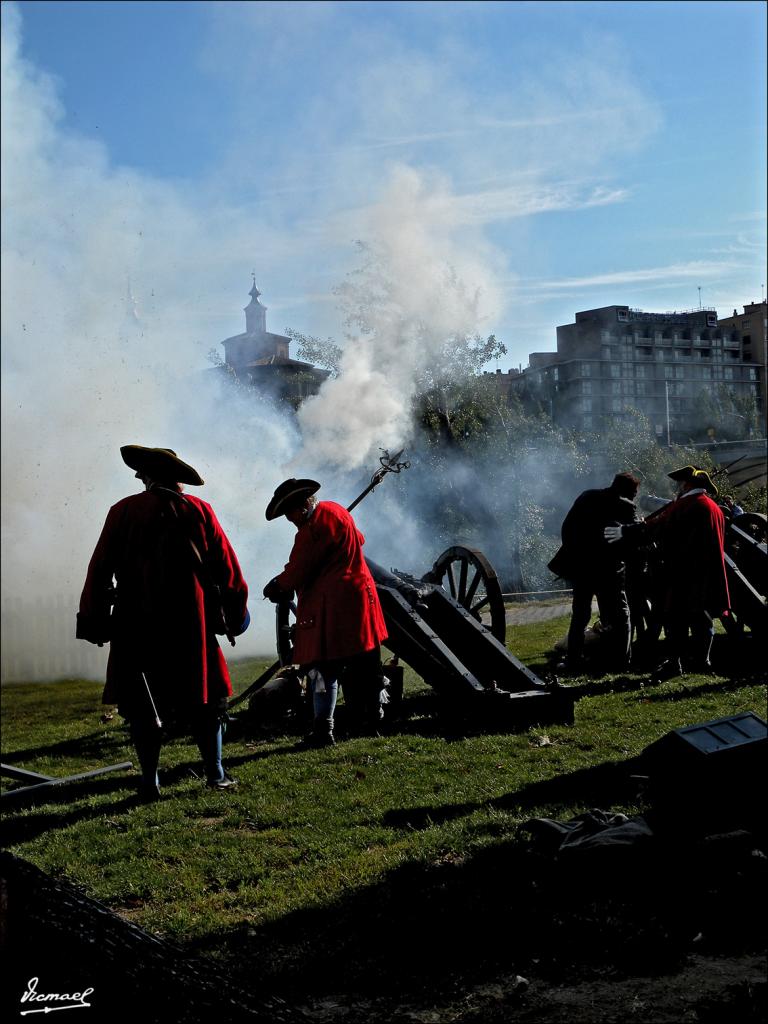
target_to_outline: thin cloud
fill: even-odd
[[[475,123],[461,128],[439,131],[427,131],[373,140],[360,146],[364,149],[374,149],[393,148],[450,139],[464,138],[492,131],[522,131],[552,127],[608,117],[616,117],[622,114],[622,107],[605,107],[597,109],[587,109],[552,115],[532,116],[512,119],[500,118],[481,118]]]
[[[552,295],[564,294],[589,288],[642,284],[718,277],[739,270],[749,269],[742,264],[731,261],[690,261],[690,262],[633,270],[626,270],[580,277],[565,278],[537,282],[533,281],[523,282],[520,286],[529,291],[545,292]]]
[[[736,215],[732,215],[729,219],[730,222],[765,222],[768,217],[768,214],[766,210],[758,210]]]
[[[628,190],[621,188],[610,189],[600,186],[584,191],[565,185],[552,184],[534,188],[511,187],[506,189],[492,190],[457,196],[452,200],[451,213],[456,223],[481,225],[516,218],[527,217],[549,212],[585,209],[591,207],[608,205],[625,201],[629,194]]]

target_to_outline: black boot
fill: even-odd
[[[319,730],[314,730],[303,738],[299,745],[305,749],[316,749],[328,747],[335,745],[335,739],[332,731],[328,729]]]

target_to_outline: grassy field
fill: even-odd
[[[292,971],[304,963],[315,934],[342,943],[387,907],[401,915],[403,926],[451,900],[462,902],[488,898],[488,872],[504,873],[519,851],[518,826],[535,815],[566,818],[592,806],[636,811],[635,794],[604,769],[638,754],[645,746],[676,727],[749,710],[764,714],[766,677],[754,667],[722,675],[692,676],[653,687],[643,674],[569,680],[577,699],[574,726],[549,725],[514,734],[446,732],[433,692],[412,674],[406,676],[404,714],[383,737],[349,739],[320,752],[295,749],[296,734],[271,734],[239,717],[225,747],[225,764],[241,783],[237,792],[212,792],[203,787],[197,749],[183,738],[168,742],[161,757],[162,802],[146,806],[133,803],[136,772],[121,772],[53,790],[43,800],[5,815],[4,846],[55,876],[61,876],[137,924],[241,971],[245,955],[258,956],[258,975],[278,989]],[[47,684],[10,684],[3,688],[2,761],[41,773],[61,776],[136,758],[120,717],[102,720],[101,684],[73,680]],[[508,645],[526,664],[543,673],[548,653],[567,628],[567,618],[508,630]],[[241,692],[264,666],[256,661],[233,664],[235,692]],[[715,657],[722,666],[730,654],[727,637],[717,637]],[[355,951],[349,946],[347,968],[352,985]],[[361,971],[371,968],[363,951],[357,950]]]

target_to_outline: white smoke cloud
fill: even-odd
[[[246,238],[266,234],[252,216],[234,208],[199,208],[182,191],[144,175],[112,166],[101,145],[67,134],[53,81],[21,58],[19,13],[12,6],[4,9],[2,69],[3,129],[3,578],[6,678],[48,677],[64,664],[99,675],[105,654],[73,640],[74,612],[85,569],[109,505],[136,488],[117,451],[123,443],[169,446],[195,465],[207,482],[200,495],[211,501],[235,546],[255,594],[251,607],[254,626],[238,643],[237,654],[272,648],[272,609],[260,601],[260,585],[283,566],[293,532],[283,521],[267,525],[262,513],[276,483],[296,464],[309,474],[323,473],[325,495],[349,502],[360,478],[348,476],[381,446],[398,444],[407,431],[414,376],[431,358],[430,338],[443,339],[447,331],[470,330],[493,311],[496,297],[481,256],[468,257],[445,215],[452,201],[446,185],[430,188],[413,172],[399,170],[380,202],[328,227],[329,236],[354,224],[358,233],[378,238],[396,289],[392,307],[374,312],[375,345],[349,345],[343,374],[301,418],[305,444],[300,450],[296,423],[254,396],[223,390],[213,370],[203,368],[211,339],[201,327],[220,295],[209,270],[222,277],[221,263],[242,273]],[[449,266],[480,296],[467,303],[445,286]],[[403,316],[412,323],[432,323],[420,340],[397,332]],[[53,600],[71,627],[42,625]],[[126,274],[139,301],[140,321],[131,318],[126,294]],[[331,409],[346,411],[332,427]]]
[[[348,338],[337,379],[326,382],[318,396],[303,403],[298,415],[305,441],[299,457],[354,469],[372,458],[379,447],[394,448],[408,440],[412,414],[412,402],[425,372],[444,359],[444,348],[449,339],[489,331],[502,306],[495,265],[501,265],[501,257],[453,216],[455,198],[445,182],[431,182],[409,167],[396,167],[380,201],[357,215],[366,236],[376,239],[374,273],[347,287],[347,297],[365,324],[365,331]]]
[[[196,321],[217,298],[205,277],[230,242],[237,255],[245,234],[231,210],[210,219],[167,185],[110,165],[103,147],[63,132],[61,108],[52,81],[21,58],[19,12],[5,6],[2,43],[3,195],[3,608],[5,677],[23,678],[57,675],[67,671],[101,673],[105,654],[74,640],[74,612],[88,561],[110,504],[137,488],[117,449],[124,443],[169,446],[197,466],[208,483],[200,494],[210,500],[235,544],[247,576],[257,585],[281,567],[287,540],[282,530],[264,531],[263,510],[296,444],[295,427],[268,404],[225,391],[204,358],[211,341]],[[237,651],[271,648],[271,616],[253,601],[254,626]],[[139,322],[131,321],[126,300],[126,273],[141,301]],[[48,610],[56,604],[55,624]]]
[[[262,31],[263,5],[211,5],[230,27],[214,39],[211,64],[232,69],[246,103],[230,150],[223,150],[210,177],[191,188],[113,164],[104,146],[69,130],[55,82],[23,58],[21,17],[13,4],[4,4],[2,46],[3,609],[5,677],[53,677],[68,663],[98,676],[104,655],[73,639],[75,607],[88,560],[109,506],[135,487],[117,449],[125,442],[173,447],[207,479],[200,496],[210,500],[235,547],[253,591],[252,626],[235,653],[268,652],[273,648],[271,607],[259,600],[261,587],[284,563],[294,531],[283,521],[266,525],[263,510],[276,484],[286,475],[323,476],[323,495],[347,503],[356,496],[381,447],[398,448],[408,437],[410,406],[420,376],[452,335],[491,333],[502,306],[499,278],[511,275],[482,231],[494,219],[622,197],[594,182],[555,191],[535,159],[544,150],[552,166],[570,148],[563,118],[579,133],[585,108],[614,148],[651,130],[649,107],[621,69],[577,77],[568,111],[556,110],[562,79],[527,97],[507,82],[494,97],[473,97],[452,71],[462,60],[432,60],[384,35],[339,34],[337,5],[308,5],[311,22],[294,20],[284,4],[269,6],[270,33]],[[391,292],[375,296],[367,311],[368,331],[349,338],[341,377],[303,406],[299,423],[251,397],[223,390],[204,358],[216,340],[243,328],[224,326],[236,284],[254,267],[267,268],[279,284],[269,317],[286,309],[305,318],[293,327],[340,334],[328,297],[330,283],[341,280],[354,238],[372,241]],[[295,73],[286,62],[264,63],[258,53],[295,52],[298,38],[317,55],[315,32],[327,31],[343,49],[310,66],[318,76],[317,101],[296,110],[267,162],[258,122],[270,91]],[[374,535],[373,558],[424,571],[437,551],[424,556],[421,529],[397,505],[398,488],[387,483],[375,506],[362,505],[358,521]],[[430,151],[420,170],[383,160],[379,145],[389,139],[422,136],[427,129],[447,135],[451,149]],[[58,600],[66,627],[43,625],[42,609],[47,601]],[[459,191],[434,170],[448,152]],[[140,307],[138,324],[127,316],[127,277]],[[467,129],[480,131],[482,140],[468,147],[460,136]],[[253,23],[254,39],[243,46],[243,18]],[[418,154],[398,146],[398,157],[413,162]],[[221,58],[246,53],[242,66]],[[498,126],[513,112],[515,125]],[[521,136],[526,120],[536,127]]]

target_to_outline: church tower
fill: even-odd
[[[222,342],[225,352],[225,363],[237,370],[241,370],[258,365],[271,364],[288,361],[290,339],[285,336],[274,334],[266,330],[266,307],[259,302],[260,291],[255,284],[255,275],[250,293],[251,301],[244,309],[246,320],[246,329],[244,333],[228,338]]]
[[[252,300],[244,309],[246,321],[246,331],[222,341],[225,353],[225,365],[236,378],[246,381],[260,390],[296,408],[304,398],[316,393],[329,374],[305,362],[291,359],[289,353],[290,338],[266,330],[266,308],[259,300],[261,293],[257,287],[254,274],[253,284],[249,294]]]

